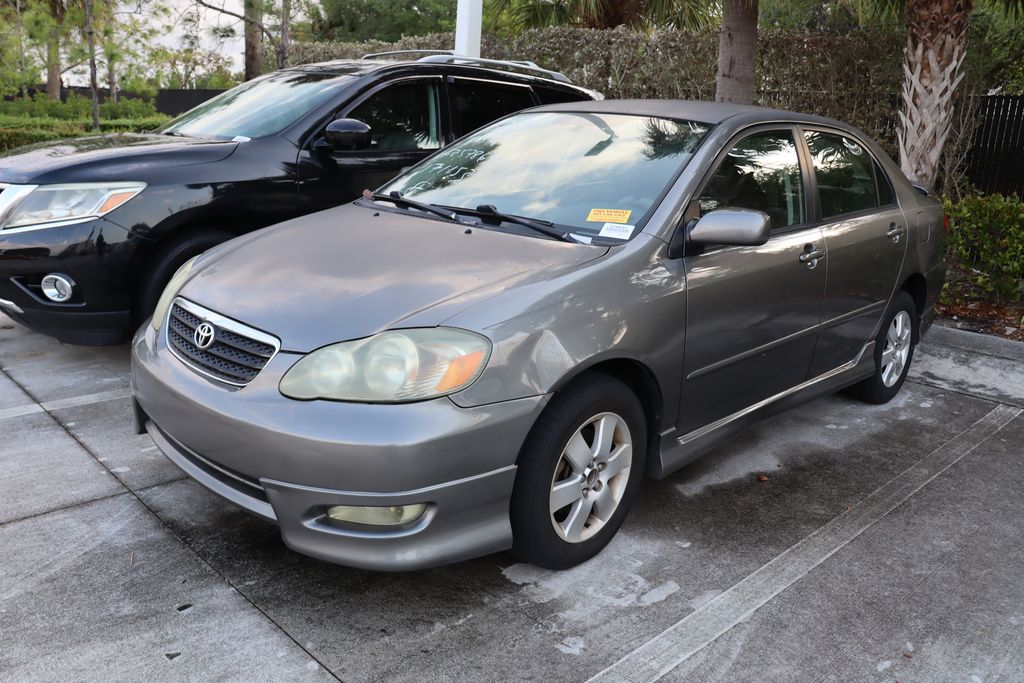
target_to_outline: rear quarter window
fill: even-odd
[[[584,101],[588,101],[591,99],[582,93],[572,90],[551,87],[539,86],[534,86],[534,92],[540,100],[542,104],[552,104]]]
[[[458,79],[450,84],[454,136],[458,138],[508,114],[535,106],[531,89],[527,86],[509,85],[491,82],[465,79]]]

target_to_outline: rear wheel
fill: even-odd
[[[875,374],[850,388],[850,394],[868,403],[883,404],[892,399],[899,391],[909,371],[917,339],[918,316],[914,302],[908,293],[900,292],[894,300],[875,340]]]
[[[173,242],[161,248],[150,260],[141,276],[142,282],[133,312],[133,316],[136,326],[151,315],[166,285],[177,270],[188,260],[234,237],[232,233],[221,231],[209,231],[193,234]]]
[[[534,427],[521,454],[510,511],[514,540],[514,552],[527,561],[546,568],[561,569],[576,565],[596,555],[614,536],[626,515],[642,479],[646,448],[646,422],[640,402],[627,385],[611,377],[596,374],[584,376],[555,396]]]

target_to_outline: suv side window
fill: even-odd
[[[367,100],[357,105],[347,116],[362,121],[372,127],[371,150],[382,151],[408,151],[437,149],[441,146],[438,119],[438,89],[435,83],[421,82],[399,83],[386,87],[370,96]]]
[[[762,211],[769,215],[773,230],[805,223],[804,189],[797,148],[791,131],[767,131],[754,134],[742,140],[730,150],[706,185],[699,199],[701,214],[720,208],[742,208]]]
[[[879,207],[879,196],[875,176],[875,164],[867,150],[854,140],[842,135],[817,131],[806,131],[805,136],[812,157],[821,209],[822,218],[827,219],[841,215]]]
[[[468,79],[454,79],[450,84],[454,136],[458,138],[510,113],[535,106],[531,90],[528,86],[509,85]]]
[[[542,104],[552,104],[583,101],[588,101],[589,99],[581,93],[567,89],[560,89],[551,87],[537,86],[536,85],[532,88]]]

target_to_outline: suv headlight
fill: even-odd
[[[365,339],[340,343],[321,348],[303,357],[290,368],[280,382],[280,392],[286,396],[298,399],[324,399],[359,402],[400,403],[427,399],[457,392],[473,383],[485,367],[491,348],[490,341],[476,333],[450,328],[419,328],[384,332]]]
[[[136,196],[147,186],[143,182],[110,182],[106,183],[81,183],[10,187],[5,193],[14,190],[16,197],[0,218],[0,229],[47,227],[52,224],[61,224],[100,217],[112,211]]]
[[[201,256],[195,256],[183,264],[175,273],[168,282],[158,300],[151,319],[151,324],[154,330],[158,331],[166,318],[169,308],[179,289],[181,288],[189,274],[195,262]]]

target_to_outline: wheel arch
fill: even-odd
[[[664,406],[662,389],[655,375],[647,365],[636,359],[625,357],[608,357],[595,360],[589,364],[577,366],[572,373],[566,375],[552,388],[553,392],[558,392],[584,376],[592,374],[602,374],[615,378],[627,385],[640,400],[646,420],[647,433],[646,470],[645,474],[650,475],[652,471],[652,465],[656,462],[660,445],[660,437]]]
[[[925,310],[927,298],[927,280],[923,274],[915,272],[908,276],[901,285],[900,290],[910,295],[914,302],[914,306],[918,316],[918,324],[914,326],[914,338],[913,340],[916,345],[920,340],[920,322]]]

